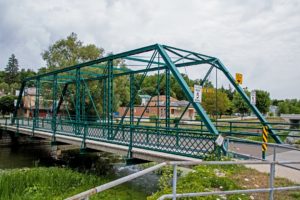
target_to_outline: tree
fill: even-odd
[[[15,82],[16,82],[18,74],[19,67],[18,62],[18,61],[15,56],[16,55],[12,54],[8,61],[8,63],[5,69],[5,78],[4,78],[6,83],[10,84],[9,85]]]
[[[300,114],[300,100],[294,99],[287,99],[278,103],[278,112],[281,114]]]
[[[36,74],[36,72],[30,69],[24,70],[26,69],[21,69],[21,71],[19,73],[19,79],[20,83],[24,81],[25,79],[29,77],[37,75]]]
[[[0,91],[1,89],[4,93],[8,93],[10,89],[8,84],[4,82],[1,82],[0,85]]]
[[[62,68],[74,65],[79,63],[88,61],[96,59],[103,56],[104,50],[101,48],[96,47],[94,44],[83,45],[82,41],[78,40],[77,35],[78,34],[72,33],[65,39],[63,39],[59,40],[52,45],[47,50],[42,53],[42,58],[46,61],[48,69],[52,70],[58,68]]]
[[[16,82],[10,85],[10,93],[8,94],[15,95],[15,91],[20,89],[20,84]]]
[[[211,90],[213,91],[209,93],[203,93],[203,99],[202,103],[205,110],[210,114],[215,116],[219,115],[220,117],[229,109],[231,104],[229,99],[226,93],[219,90],[217,92],[217,96],[215,90]]]
[[[234,111],[241,114],[243,118],[243,116],[247,113],[250,113],[250,109],[248,105],[245,102],[242,97],[239,93],[235,91],[234,95],[233,96],[233,101],[232,99],[233,107]],[[250,96],[250,92],[246,90],[245,89],[245,93],[249,96]]]
[[[269,110],[269,108],[271,104],[270,94],[266,91],[260,90],[256,90],[256,106],[261,113],[266,114]]]
[[[10,113],[14,111],[14,104],[15,96],[9,95],[5,96],[4,96],[0,98],[0,111],[4,117],[5,113],[6,114]]]
[[[49,46],[48,50],[41,53],[42,57],[46,62],[47,66],[38,70],[38,74],[46,73],[48,71],[55,70],[61,68],[63,68],[92,60],[94,60],[103,56],[104,50],[101,48],[97,47],[93,44],[84,45],[82,41],[80,41],[75,33],[71,33],[66,39],[62,39],[57,41]],[[87,87],[89,91],[92,96],[94,102],[98,113],[102,113],[101,89],[97,80],[92,82],[87,82]],[[96,113],[93,103],[90,97],[87,94],[86,101],[86,111],[88,115],[95,115]],[[97,74],[103,73],[103,69],[95,68],[89,68],[84,70]],[[74,112],[74,102],[67,98],[69,102],[69,107],[71,112]],[[68,88],[69,92],[75,94],[75,87],[71,85]],[[114,66],[116,66],[119,61],[114,61]],[[103,66],[104,64],[98,64]]]

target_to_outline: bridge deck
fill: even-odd
[[[33,121],[30,120],[26,121],[21,121],[18,125],[7,125],[9,126],[2,125],[2,128],[19,133],[52,139],[55,137],[56,141],[67,142],[65,143],[74,144],[88,148],[111,152],[123,155],[127,155],[130,146],[131,148],[132,157],[149,160],[186,160],[192,158],[200,159],[215,151],[215,146],[214,142],[216,138],[209,134],[202,134],[193,130],[169,129],[166,132],[165,128],[147,127],[131,127],[128,125],[117,126],[119,125],[113,125],[109,127],[106,125],[101,125],[98,123],[81,124],[80,126],[76,126],[72,123],[64,121],[56,124],[56,131],[54,136],[53,128],[49,122],[40,121],[37,126],[33,129]],[[75,128],[79,128],[79,134],[75,134]]]

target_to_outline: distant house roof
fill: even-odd
[[[153,96],[151,100],[151,102],[157,102],[158,98],[160,102],[165,102],[166,100],[166,95],[161,95],[159,96]],[[176,98],[170,97],[170,102],[173,102],[178,101]]]
[[[24,94],[27,95],[36,95],[36,87],[28,87],[30,88],[25,88],[24,90]]]
[[[138,96],[142,98],[146,98],[150,99],[152,97],[149,95],[140,95]]]
[[[165,106],[166,104],[166,95],[160,95],[159,97],[157,96],[152,97],[151,101],[150,102],[150,106],[158,106],[156,105]],[[173,107],[183,107],[188,105],[189,103],[188,101],[182,100],[177,100],[176,98],[170,97],[170,106]],[[159,98],[159,103],[158,101]]]
[[[190,103],[188,101],[182,100],[180,101],[172,102],[171,101],[170,106],[177,107],[181,107],[186,106]]]

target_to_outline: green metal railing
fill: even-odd
[[[215,144],[216,136],[212,135],[207,132],[200,133],[196,130],[191,130],[179,128],[167,127],[140,126],[136,126],[128,124],[123,124],[120,129],[119,124],[107,125],[103,125],[93,121],[80,122],[76,125],[76,120],[70,120],[58,118],[55,128],[54,126],[53,128],[52,119],[41,118],[35,127],[35,131],[43,131],[48,132],[54,135],[63,135],[70,136],[82,139],[82,147],[85,147],[85,142],[87,139],[96,141],[100,141],[115,144],[126,146],[130,148],[139,148],[184,156],[188,157],[201,158],[211,154],[216,153],[216,146]],[[32,130],[34,121],[29,118],[15,118],[16,122],[20,127]],[[108,130],[110,127],[112,134],[119,130],[114,138],[110,137]],[[74,131],[74,126],[78,128],[78,132]],[[57,130],[54,134],[53,129]]]

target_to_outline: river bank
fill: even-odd
[[[83,174],[70,169],[57,167],[38,167],[36,168],[27,168],[7,170],[2,170],[0,178],[0,189],[1,187],[0,199],[20,199],[24,200],[41,199],[63,199],[88,189],[111,181],[110,179],[90,174]],[[138,200],[147,198],[146,197],[145,193],[132,187],[125,184],[106,191],[100,194],[95,195],[90,199],[110,199],[129,200],[134,199]]]
[[[0,146],[0,169],[1,173],[0,184],[0,188],[1,192],[0,199],[40,199],[39,195],[44,194],[46,199],[60,199],[108,182],[135,172],[140,170],[140,166],[126,166],[124,159],[116,155],[102,152],[93,152],[81,154],[79,150],[72,150],[63,152],[60,160],[56,160],[51,157],[51,147],[50,143],[37,143],[15,146]],[[157,190],[158,175],[153,174],[135,180],[109,191],[104,193],[95,199],[112,199],[112,195],[116,199],[126,200],[129,199],[145,199]],[[52,196],[47,196],[47,187],[49,191],[53,191]],[[77,177],[76,181],[71,177]],[[16,196],[6,196],[12,194]],[[21,194],[25,195],[23,198]]]

